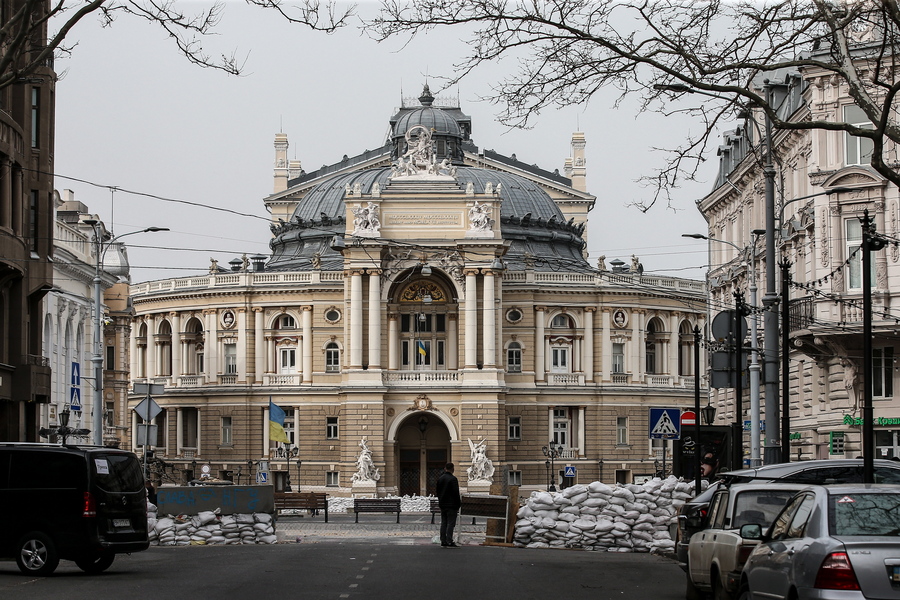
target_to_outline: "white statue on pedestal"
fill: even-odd
[[[477,445],[468,438],[471,454],[471,461],[472,465],[467,470],[468,482],[486,482],[491,483],[494,472],[493,462],[486,456],[486,441],[482,440]]]
[[[361,451],[356,463],[357,467],[357,471],[352,477],[352,482],[360,482],[379,481],[380,475],[374,464],[371,451],[368,447],[366,438],[364,437],[359,444]]]

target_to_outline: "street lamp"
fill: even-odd
[[[101,275],[105,253],[113,243],[126,236],[148,232],[169,231],[169,228],[151,227],[137,231],[130,232],[105,240],[100,230],[101,222],[93,216],[81,217],[79,222],[90,226],[93,231],[93,241],[96,257],[96,267],[94,279],[94,330],[92,362],[94,369],[94,387],[95,393],[92,419],[94,444],[98,446],[103,446],[103,429],[102,416],[103,394],[103,363],[101,342],[102,316],[102,298]]]
[[[703,419],[706,425],[710,425],[714,422],[715,418],[716,409],[708,402],[707,406],[701,409]]]
[[[549,446],[543,446],[542,449],[544,456],[549,458],[549,466],[550,474],[548,491],[556,492],[555,481],[555,460],[560,457],[561,457],[564,449],[563,445],[550,441]]]

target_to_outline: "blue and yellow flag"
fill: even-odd
[[[422,340],[418,340],[417,343],[418,353],[423,356],[427,356],[427,352],[425,344]]]
[[[289,443],[291,442],[284,429],[285,411],[274,404],[270,397],[269,410],[269,437],[271,441]]]

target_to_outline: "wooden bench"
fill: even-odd
[[[308,510],[316,514],[320,511],[324,511],[325,522],[328,522],[328,502],[326,493],[298,493],[276,492],[274,498],[276,511],[285,510]]]
[[[401,510],[401,500],[389,498],[354,498],[353,510],[356,514],[355,522],[358,523],[358,516],[360,512],[375,513],[384,513],[397,512],[397,523],[399,523],[399,518]]]
[[[430,499],[431,524],[435,524],[435,514],[440,512],[439,502],[438,499]]]

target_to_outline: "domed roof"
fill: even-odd
[[[404,137],[411,128],[420,125],[431,131],[433,136],[443,137],[447,136],[462,139],[463,133],[454,117],[443,109],[431,106],[434,100],[426,83],[422,94],[419,98],[422,107],[401,112],[392,122],[392,139]]]
[[[529,266],[538,270],[558,270],[561,260],[569,270],[590,269],[582,254],[584,243],[581,237],[582,227],[569,223],[553,199],[536,183],[515,174],[461,165],[456,174],[458,186],[463,192],[470,182],[476,194],[483,194],[488,183],[496,189],[499,183],[501,189],[500,222],[501,236],[512,243],[504,259],[510,269],[521,270]],[[271,242],[273,254],[267,268],[273,270],[304,270],[317,263],[322,270],[337,270],[343,268],[342,256],[330,248],[332,236],[345,233],[345,193],[348,186],[353,190],[358,183],[361,194],[371,194],[373,183],[377,182],[383,192],[390,188],[391,168],[383,167],[338,175],[321,183],[309,191],[297,206],[291,219]]]

